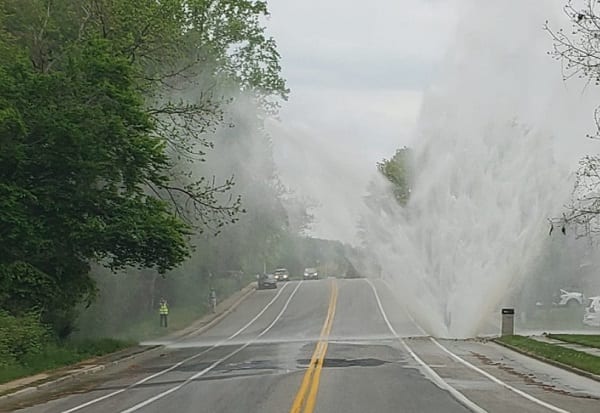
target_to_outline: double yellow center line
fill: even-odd
[[[299,390],[290,409],[290,413],[312,413],[315,407],[321,372],[328,345],[328,338],[333,324],[338,294],[338,290],[336,280],[332,279],[330,285],[330,297],[327,315],[321,331],[319,341],[311,358],[309,366],[304,376]]]

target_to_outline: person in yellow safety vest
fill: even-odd
[[[161,298],[160,303],[159,311],[160,317],[160,326],[163,327],[163,325],[166,329],[168,325],[167,320],[169,311],[168,307],[167,302],[164,298]]]

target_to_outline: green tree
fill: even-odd
[[[133,69],[123,57],[115,56],[107,41],[98,39],[69,50],[66,63],[61,71],[39,73],[24,57],[0,66],[0,90],[3,119],[0,135],[0,218],[2,237],[0,241],[0,269],[3,273],[0,306],[16,312],[38,307],[44,313],[66,311],[83,298],[93,296],[94,287],[88,275],[88,259],[96,260],[115,270],[130,265],[155,267],[162,273],[178,264],[189,254],[185,239],[190,228],[170,212],[169,204],[146,194],[146,182],[164,185],[169,165],[163,142],[152,134],[153,120],[147,114],[133,79]]]
[[[166,142],[166,150],[179,166],[169,171],[170,183],[158,186],[148,181],[148,186],[159,197],[177,205],[176,212],[190,223],[199,223],[197,229],[215,229],[234,221],[241,208],[241,199],[222,197],[233,187],[233,180],[228,179],[221,183],[193,174],[193,168],[184,168],[185,160],[191,165],[203,160],[213,145],[208,136],[223,120],[223,107],[229,100],[214,91],[223,87],[236,88],[254,94],[256,102],[270,111],[277,107],[278,100],[287,98],[288,91],[280,74],[279,56],[274,39],[266,35],[261,19],[268,14],[265,1],[231,0],[168,0],[157,2],[142,0],[91,0],[58,2],[47,0],[6,0],[3,4],[5,29],[19,46],[27,50],[34,68],[42,72],[58,70],[63,66],[69,49],[89,39],[101,38],[108,41],[114,53],[124,57],[135,69],[135,83],[144,97],[148,116],[154,121],[153,133]]]
[[[180,264],[190,252],[186,239],[195,230],[217,230],[236,220],[241,208],[241,198],[230,195],[233,179],[220,183],[197,174],[194,167],[213,145],[208,136],[221,122],[228,99],[210,91],[223,86],[247,92],[268,114],[288,92],[280,75],[279,58],[273,39],[266,36],[260,21],[267,13],[265,2],[237,0],[201,1],[85,0],[81,1],[7,0],[0,5],[0,244],[0,307],[22,314],[35,307],[63,336],[69,333],[75,304],[93,299],[96,285],[89,274],[91,260],[115,270],[133,266],[155,269],[160,274]],[[199,88],[203,93],[185,93]]]
[[[393,184],[393,188],[392,188],[395,199],[403,206],[408,202],[410,196],[412,183],[412,166],[413,168],[412,152],[407,146],[397,150],[393,157],[389,159],[384,159],[377,164],[377,170]]]

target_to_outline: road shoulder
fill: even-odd
[[[0,409],[5,404],[11,403],[31,397],[39,393],[50,392],[64,387],[82,378],[102,372],[116,372],[127,368],[134,364],[155,356],[165,349],[163,345],[147,342],[117,352],[108,354],[101,357],[85,360],[78,363],[53,370],[22,378],[0,385]],[[255,283],[252,283],[230,296],[217,306],[217,311],[202,317],[184,329],[174,332],[163,338],[161,342],[178,340],[193,335],[201,334],[217,324],[233,311],[255,291]]]

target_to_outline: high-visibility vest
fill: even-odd
[[[162,303],[161,305],[160,303],[159,313],[162,315],[168,315],[169,312],[168,307],[166,303]]]

